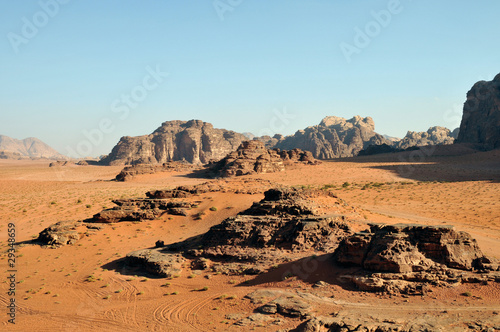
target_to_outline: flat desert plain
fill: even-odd
[[[251,315],[259,305],[243,297],[258,289],[279,290],[312,295],[324,301],[313,309],[316,315],[343,315],[354,322],[368,319],[379,322],[391,322],[403,327],[408,320],[432,325],[438,322],[458,331],[500,327],[500,284],[495,282],[485,285],[471,283],[432,288],[424,296],[400,296],[363,292],[344,286],[333,278],[334,272],[325,261],[303,278],[282,278],[285,267],[280,266],[272,271],[259,276],[218,274],[208,271],[191,271],[188,266],[178,277],[169,279],[153,277],[140,270],[120,269],[120,261],[130,251],[153,247],[157,240],[172,243],[206,232],[210,227],[246,209],[264,197],[263,190],[254,194],[238,194],[231,192],[205,193],[195,198],[199,203],[192,213],[205,212],[201,220],[188,216],[165,215],[153,221],[115,223],[80,240],[77,244],[52,249],[29,243],[47,226],[62,220],[83,220],[113,205],[111,199],[145,197],[146,191],[200,183],[209,181],[180,172],[169,172],[138,176],[127,182],[110,181],[123,167],[99,166],[82,166],[48,167],[49,161],[0,160],[0,232],[2,277],[0,299],[2,304],[0,330],[31,331],[286,331],[300,325],[301,319],[273,315],[271,320],[234,324],[240,319]],[[292,165],[283,172],[237,177],[227,185],[246,187],[253,183],[271,183],[289,186],[321,188],[331,191],[347,202],[352,214],[362,223],[453,225],[457,230],[469,232],[477,241],[484,254],[500,260],[500,150],[456,156],[452,155],[412,158],[408,155],[381,155],[324,161],[319,165]],[[14,223],[17,246],[15,266],[16,310],[15,325],[8,322],[8,305],[13,297],[9,295],[8,223]],[[326,282],[321,288],[312,286],[319,280]]]

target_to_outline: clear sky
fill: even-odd
[[[39,138],[64,154],[106,155],[121,137],[150,134],[164,121],[198,119],[213,123],[215,127],[259,134],[275,133],[292,134],[297,130],[320,122],[323,117],[333,115],[349,118],[355,115],[372,116],[378,133],[403,137],[408,130],[423,131],[436,124],[454,129],[460,124],[461,107],[472,84],[481,79],[491,80],[500,70],[500,0],[469,1],[391,0],[376,1],[316,0],[150,0],[46,0],[36,1],[20,0],[0,2],[0,134],[20,139],[32,136]]]

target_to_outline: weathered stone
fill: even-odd
[[[74,244],[81,238],[83,233],[82,229],[85,225],[80,221],[61,221],[50,226],[46,228],[41,232],[39,234],[37,241],[47,245],[61,246],[62,245]]]
[[[297,148],[306,151],[310,151],[314,158],[323,159],[327,159],[343,157],[351,157],[357,155],[359,151],[371,145],[379,145],[385,143],[389,144],[391,143],[382,136],[374,132],[374,123],[371,117],[362,118],[359,115],[347,120],[341,117],[329,116],[323,119],[319,125],[306,128],[306,129],[297,131],[294,135],[283,138],[273,147],[285,150],[291,150]]]
[[[476,83],[467,94],[467,99],[464,105],[463,114],[459,132],[456,143],[471,143],[480,144],[487,148],[500,148],[500,73],[491,81],[480,81]]]
[[[369,233],[359,233],[344,240],[337,250],[336,256],[339,263],[361,266],[367,270],[393,272],[413,272],[422,271],[438,264],[444,264],[449,267],[466,270],[471,270],[478,267],[478,262],[483,256],[475,240],[471,238],[469,234],[455,231],[452,227],[438,226],[406,225],[402,224],[394,225],[372,225]]]
[[[429,128],[426,132],[420,132],[408,131],[405,137],[399,141],[395,142],[394,148],[403,150],[407,149],[411,147],[433,145],[444,145],[453,144],[455,140],[454,133],[447,128],[438,126],[434,126]]]
[[[293,317],[304,317],[310,313],[312,308],[309,304],[295,297],[282,296],[258,308],[261,313],[269,314],[273,314],[278,313],[284,316]]]
[[[121,172],[115,177],[116,181],[127,181],[138,175],[151,174],[162,172],[175,172],[191,170],[195,169],[195,166],[189,163],[172,161],[160,165],[148,164],[137,164],[123,168]]]
[[[246,139],[244,135],[223,129],[215,129],[212,124],[197,120],[192,120],[188,121],[171,121],[165,122],[156,131],[149,135],[134,137],[122,137],[118,143],[107,157],[103,158],[102,163],[107,165],[158,164],[166,163],[170,161],[184,161],[194,164],[205,164],[212,160],[219,160],[238,147],[239,144]]]
[[[128,264],[133,265],[138,265],[144,268],[148,272],[163,277],[172,277],[181,273],[183,263],[185,263],[185,259],[180,254],[172,253],[165,254],[165,249],[161,248],[154,249],[145,249],[132,252],[126,255]]]

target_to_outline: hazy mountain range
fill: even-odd
[[[12,138],[4,135],[0,135],[0,152],[4,152],[1,154],[6,157],[8,156],[11,158],[36,158],[59,159],[68,159],[67,157],[61,154],[52,148],[48,145],[37,138],[31,137],[21,140]]]

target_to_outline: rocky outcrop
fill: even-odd
[[[268,149],[262,141],[258,140],[244,141],[236,151],[232,152],[218,162],[210,166],[210,173],[215,177],[228,177],[264,173],[280,172],[285,170],[285,165],[289,165],[295,163],[301,163],[314,165],[320,163],[312,155],[312,153],[307,151],[305,152],[298,149],[294,149],[289,151],[281,151],[278,149]]]
[[[91,231],[102,229],[105,225],[97,224],[93,224],[80,221],[61,221],[46,228],[41,232],[35,242],[39,243],[43,245],[48,245],[57,247],[65,245],[70,245],[74,244],[84,236],[88,234]]]
[[[467,99],[464,105],[463,114],[459,134],[456,143],[471,143],[480,144],[487,148],[500,148],[500,73],[491,81],[480,81],[476,83],[467,94]]]
[[[191,164],[183,162],[168,162],[161,165],[143,164],[138,164],[130,166],[125,167],[115,178],[116,181],[128,181],[135,177],[135,176],[149,174],[153,174],[161,172],[179,172],[184,171],[191,170],[195,169],[195,166]]]
[[[129,199],[115,200],[113,201],[117,206],[113,208],[104,210],[98,213],[93,216],[93,221],[103,223],[113,223],[125,221],[138,221],[153,220],[165,213],[173,215],[178,215],[187,216],[187,209],[189,209],[195,204],[181,201],[175,201],[163,199],[154,199],[148,198],[146,199]]]
[[[328,202],[328,206],[342,204],[340,200],[328,192],[287,188],[266,190],[264,199],[234,217],[227,218],[221,223],[212,227],[208,232],[197,237],[181,242],[168,245],[164,248],[150,249],[156,253],[165,255],[167,261],[170,254],[181,253],[188,257],[195,258],[204,257],[221,263],[215,263],[211,265],[213,270],[226,273],[238,273],[242,271],[248,274],[257,274],[265,271],[273,265],[282,263],[290,260],[303,258],[310,251],[322,253],[333,252],[341,240],[352,233],[351,229],[343,216],[337,215],[322,215],[320,211],[323,205],[312,202],[310,198],[322,196],[322,200]],[[143,255],[143,251],[137,251],[132,256]]]
[[[324,118],[319,125],[314,126],[298,131],[293,136],[288,136],[280,140],[274,147],[279,149],[290,150],[296,148],[306,151],[310,151],[315,158],[322,159],[327,159],[343,157],[351,157],[357,155],[359,151],[371,145],[390,144],[383,136],[374,132],[374,121],[369,117],[364,118],[356,116],[348,120],[340,117],[330,116]]]
[[[15,139],[4,135],[0,135],[0,151],[4,151],[6,153],[2,154],[6,157],[11,155],[9,154],[18,154],[22,157],[31,158],[64,159],[68,159],[67,157],[62,155],[42,141],[36,138],[32,137],[21,140]]]
[[[387,225],[372,224],[369,232],[358,233],[344,240],[337,250],[337,262],[344,264],[360,266],[369,271],[400,273],[423,271],[438,264],[442,264],[450,268],[467,270],[478,269],[481,261],[484,256],[480,250],[476,242],[468,233],[455,231],[453,227],[439,226],[405,225],[407,224]]]
[[[403,150],[407,149],[411,147],[419,146],[436,145],[442,145],[453,144],[455,140],[456,130],[452,131],[444,127],[435,126],[430,128],[425,132],[420,132],[408,131],[405,137],[399,141],[394,143],[394,148]]]
[[[335,261],[341,265],[361,267],[364,272],[353,275],[346,275],[339,278],[353,283],[359,289],[363,291],[377,291],[390,293],[425,294],[426,284],[441,285],[451,284],[459,282],[477,282],[500,281],[500,274],[496,272],[478,274],[474,272],[498,271],[498,263],[483,255],[476,242],[468,233],[456,231],[453,227],[441,226],[405,225],[406,224],[388,225],[372,224],[369,231],[357,233],[343,240],[335,252]]]
[[[102,164],[111,165],[121,165],[165,163],[171,161],[184,161],[195,164],[205,164],[212,160],[219,160],[224,157],[230,152],[235,150],[246,137],[241,134],[223,129],[215,129],[212,124],[204,122],[200,120],[192,120],[190,121],[171,121],[165,122],[159,128],[149,135],[134,137],[122,137],[109,155],[101,160]]]
[[[218,162],[212,167],[212,171],[216,173],[216,176],[225,177],[238,176],[259,173],[270,173],[284,171],[285,169],[283,161],[277,151],[268,149],[265,146],[263,142],[255,140],[250,141],[243,141],[236,151],[230,153],[224,158]]]

